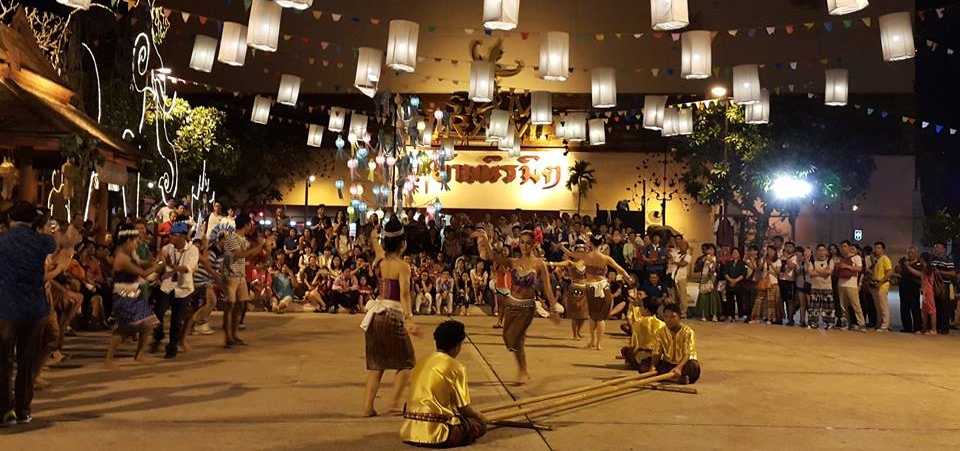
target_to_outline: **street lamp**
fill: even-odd
[[[781,200],[796,200],[808,197],[813,192],[813,186],[810,182],[792,175],[786,174],[782,174],[775,177],[768,190],[772,192],[774,196]]]
[[[304,222],[306,227],[310,226],[308,219],[309,201],[309,191],[310,187],[316,180],[316,176],[312,174],[308,176],[305,185],[304,213]]]
[[[710,93],[712,97],[717,98],[722,98],[726,96],[727,94],[727,89],[722,85],[719,85],[712,87]]]

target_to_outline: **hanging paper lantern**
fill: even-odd
[[[566,119],[565,116],[558,115],[554,117],[553,123],[555,135],[561,139],[566,139],[566,127],[565,123]]]
[[[298,10],[304,10],[308,8],[313,5],[313,0],[274,0],[278,5],[284,8],[290,8]]]
[[[565,32],[559,32],[553,31],[546,33],[540,46],[539,65],[539,74],[541,78],[551,81],[566,81],[569,75],[569,34]]]
[[[308,132],[307,145],[314,147],[321,147],[322,140],[325,129],[322,125],[313,124],[309,124]]]
[[[268,121],[273,100],[269,97],[255,96],[254,103],[251,112],[251,121],[260,124],[266,124]]]
[[[592,145],[601,145],[605,144],[605,125],[603,119],[598,118],[588,120],[589,136],[589,143]]]
[[[879,17],[879,24],[881,32],[881,38],[883,57],[884,60],[889,62],[903,60],[913,58],[915,54],[915,50],[911,17],[909,12],[900,12],[883,15]]]
[[[272,52],[277,51],[282,11],[282,7],[276,3],[270,0],[253,0],[250,9],[247,33],[247,45],[255,49]]]
[[[711,77],[712,65],[711,31],[689,31],[681,34],[682,53],[681,76],[686,79],[703,79]]]
[[[366,115],[358,113],[353,113],[350,119],[350,123],[348,133],[348,140],[354,140],[351,142],[355,142],[358,140],[363,140],[367,132],[368,117]]]
[[[245,62],[245,57],[247,50],[247,26],[238,23],[228,21],[223,23],[218,59],[221,62],[233,66],[243,66]]]
[[[769,90],[763,89],[760,94],[760,100],[753,104],[746,105],[745,110],[745,122],[749,124],[768,124],[770,117],[770,99]]]
[[[530,123],[534,125],[549,125],[552,121],[552,102],[551,93],[546,91],[535,91],[531,93],[531,104]]]
[[[373,160],[371,160],[367,163],[367,167],[371,177],[371,180],[377,167],[377,163]]]
[[[689,108],[683,108],[678,110],[678,113],[675,131],[677,135],[691,135],[693,132],[694,123],[693,122],[693,109]]]
[[[687,0],[651,0],[651,14],[652,28],[655,30],[674,30],[686,27],[689,23],[689,16]]]
[[[359,91],[372,98],[376,93],[380,77],[383,58],[383,52],[378,49],[367,47],[360,47],[358,50],[358,58],[354,85]]]
[[[491,30],[511,30],[517,27],[519,11],[519,0],[484,0],[483,5],[483,17],[484,27]]]
[[[425,146],[431,146],[433,138],[433,133],[435,125],[432,123],[426,123],[424,120],[424,128],[421,132],[420,139],[420,145]],[[419,123],[418,126],[419,129]]]
[[[345,145],[345,143],[342,136],[338,135],[336,140],[335,141],[335,146],[337,147],[338,151],[343,149]]]
[[[419,29],[419,25],[415,22],[404,20],[391,20],[389,23],[389,30],[386,57],[386,65],[392,69],[403,72],[414,72],[416,67]],[[411,106],[413,103],[411,98]]]
[[[743,105],[755,103],[760,100],[760,93],[761,89],[759,79],[759,69],[757,65],[753,64],[733,66],[733,99],[734,103]]]
[[[469,98],[475,102],[489,102],[493,100],[495,89],[495,67],[493,63],[486,61],[472,61],[471,66],[469,88]]]
[[[386,158],[386,163],[388,167],[392,167],[396,165],[397,160],[395,156],[391,155],[387,157]]]
[[[345,121],[346,110],[344,108],[336,107],[331,107],[329,111],[329,119],[327,128],[332,132],[342,132],[344,127]]]
[[[844,15],[859,11],[865,8],[869,5],[869,0],[827,0],[827,8],[830,15]]]
[[[379,155],[373,160],[381,167],[385,166],[386,159],[382,153],[381,154],[377,154]]]
[[[827,69],[825,75],[826,82],[825,91],[825,105],[830,106],[846,106],[848,98],[848,70],[844,69]]]
[[[587,117],[587,113],[583,112],[573,112],[567,114],[564,127],[565,133],[565,138],[569,141],[584,141],[587,137],[586,125]]]
[[[216,38],[204,35],[196,35],[194,44],[189,64],[189,68],[203,72],[211,72],[213,65],[218,43]]]
[[[278,95],[277,99],[278,103],[292,106],[296,106],[297,101],[299,94],[301,82],[301,78],[297,76],[288,74],[282,74],[278,91]]]
[[[496,109],[498,110],[492,110],[487,130],[487,135],[488,141],[506,139],[509,130],[510,114],[505,110]]]
[[[82,10],[88,10],[91,5],[91,0],[57,0],[57,4],[58,3],[74,8]]]
[[[365,160],[368,155],[368,151],[366,147],[359,147],[357,150],[356,154],[356,158],[359,160]]]
[[[616,101],[617,95],[615,69],[608,67],[599,67],[591,70],[592,100],[593,107],[598,108],[611,108],[616,106]]]
[[[509,151],[513,149],[515,141],[518,141],[518,137],[516,135],[516,130],[514,121],[511,119],[508,123],[508,128],[506,134],[506,136],[498,141],[498,149],[505,151]]]
[[[643,113],[643,127],[647,129],[656,130],[661,130],[664,123],[664,112],[667,100],[667,96],[646,95],[645,97]]]
[[[677,123],[679,119],[679,110],[674,107],[667,107],[664,109],[663,122],[661,132],[661,136],[666,137],[670,137],[677,136]]]

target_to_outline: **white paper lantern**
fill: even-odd
[[[693,109],[687,108],[683,108],[678,110],[676,126],[675,130],[677,135],[691,135],[693,132]]]
[[[859,11],[865,8],[869,5],[869,0],[826,0],[827,8],[830,15],[844,15]]]
[[[505,110],[496,109],[491,111],[490,118],[487,129],[487,141],[496,141],[506,139],[508,134],[510,118],[510,114]]]
[[[420,141],[420,145],[425,146],[431,146],[433,138],[434,124],[430,122],[426,122],[424,128],[421,132]]]
[[[574,112],[567,115],[564,126],[565,134],[565,140],[578,142],[586,140],[587,136],[586,124],[587,120],[587,113],[583,112]]]
[[[189,64],[189,68],[203,72],[211,72],[217,50],[217,39],[206,35],[196,35],[194,44]]]
[[[667,96],[645,95],[643,114],[643,127],[652,130],[661,130],[664,123],[664,112],[667,100]]]
[[[770,95],[768,90],[762,89],[760,95],[760,100],[753,104],[746,105],[745,110],[745,122],[749,124],[768,124],[770,117]]]
[[[651,10],[652,28],[655,30],[674,30],[686,27],[689,23],[689,14],[687,0],[651,0]]]
[[[91,0],[57,0],[57,4],[58,3],[71,7],[78,9],[84,10],[88,10],[91,5]]]
[[[901,12],[884,15],[879,17],[879,23],[881,34],[882,51],[884,60],[889,62],[903,60],[913,58],[915,54],[915,48],[912,27],[912,20],[909,12]]]
[[[469,91],[469,96],[472,101],[479,102],[489,102],[493,100],[495,89],[495,67],[493,63],[485,61],[472,61],[471,65]]]
[[[223,23],[223,27],[220,44],[218,59],[221,62],[233,66],[243,66],[245,62],[245,57],[247,50],[247,26],[238,23],[229,21]]]
[[[565,32],[547,32],[540,46],[539,65],[539,76],[545,80],[556,81],[566,81],[569,75],[569,34]]]
[[[711,31],[689,31],[683,33],[681,37],[682,51],[681,76],[686,79],[703,79],[711,77],[712,65]]]
[[[348,133],[348,139],[352,142],[368,140],[367,126],[368,122],[368,118],[366,115],[358,113],[353,113],[350,119],[350,123]]]
[[[392,69],[403,72],[413,73],[416,67],[419,29],[419,25],[415,22],[404,20],[391,20],[389,24],[389,30],[386,57],[386,65]]]
[[[519,0],[484,0],[483,5],[483,20],[485,28],[493,30],[511,30],[517,27],[519,11]]]
[[[447,161],[452,160],[455,156],[455,143],[453,138],[449,137],[442,139],[441,146],[441,156]]]
[[[846,106],[848,99],[848,70],[844,69],[827,69],[825,75],[826,82],[825,89],[825,105],[830,106]]]
[[[674,107],[666,107],[664,111],[663,123],[661,131],[661,136],[666,137],[678,136],[677,128],[679,117],[679,110]]]
[[[733,99],[734,103],[743,105],[755,103],[760,101],[760,92],[761,90],[759,78],[759,69],[757,65],[753,64],[733,66]]]
[[[549,125],[552,121],[552,102],[551,93],[546,91],[535,91],[531,93],[531,106],[530,121],[532,125]]]
[[[565,116],[557,115],[553,119],[554,130],[556,137],[562,139],[566,139],[566,135]]]
[[[601,145],[605,144],[605,125],[603,119],[598,118],[588,120],[589,138],[589,143],[592,145]]]
[[[332,132],[338,133],[342,132],[345,124],[346,109],[338,107],[331,107],[329,111],[329,119],[327,128]]]
[[[313,0],[274,0],[278,5],[284,8],[290,8],[298,10],[304,10],[308,8],[313,5]]]
[[[367,47],[360,47],[358,50],[358,60],[354,85],[359,91],[372,98],[376,93],[381,73],[381,68],[383,60],[383,52],[378,49]]]
[[[297,101],[299,94],[301,82],[301,78],[297,76],[288,74],[282,74],[278,91],[278,95],[277,99],[278,103],[292,106],[296,106]]]
[[[498,149],[505,151],[509,151],[513,150],[515,142],[519,140],[517,136],[515,124],[511,118],[508,124],[507,130],[505,138],[499,139],[498,144]]]
[[[253,0],[250,10],[248,23],[247,36],[247,46],[260,50],[274,52],[277,50],[279,36],[282,11],[282,7],[270,0]]]
[[[255,96],[254,103],[251,112],[251,121],[260,124],[265,124],[268,122],[273,99],[269,97]]]
[[[593,107],[598,108],[611,108],[616,106],[617,94],[615,69],[608,67],[599,67],[591,70],[592,100]]]
[[[307,145],[313,147],[321,147],[322,140],[325,129],[324,126],[315,124],[309,124],[307,141]]]

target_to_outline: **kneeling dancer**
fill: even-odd
[[[700,378],[701,367],[697,358],[694,330],[681,322],[680,307],[676,304],[665,304],[663,310],[663,315],[666,327],[660,329],[656,334],[656,341],[651,358],[640,365],[640,371],[645,372],[652,368],[660,374],[673,373],[671,381],[683,384],[693,384]]]

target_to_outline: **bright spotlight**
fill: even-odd
[[[859,210],[859,206],[857,204],[853,204],[855,205],[852,205],[852,211],[855,212]]]
[[[711,95],[716,98],[721,98],[726,96],[728,91],[727,90],[724,86],[720,85],[712,87],[711,90]]]
[[[310,175],[308,178],[309,182],[311,183],[315,182],[316,178],[316,176],[314,175]]]
[[[155,186],[156,185],[152,182],[148,182],[147,184],[147,188],[149,189],[153,189]]]
[[[290,220],[289,222],[289,226],[291,227],[295,227],[296,225],[296,221],[294,220]]]
[[[768,189],[778,198],[784,200],[797,199],[804,198],[810,195],[813,189],[812,184],[804,180],[791,175],[778,175]]]

